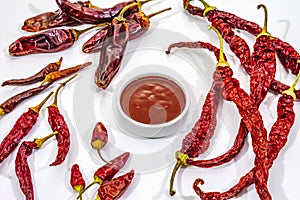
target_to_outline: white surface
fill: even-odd
[[[73,163],[79,164],[87,182],[91,182],[94,171],[103,164],[87,144],[89,137],[79,130],[87,130],[94,125],[96,121],[88,121],[90,115],[95,115],[91,119],[102,121],[107,125],[110,132],[109,142],[103,150],[104,156],[110,157],[123,151],[130,151],[132,155],[127,164],[118,176],[133,168],[138,171],[131,186],[121,199],[165,200],[170,199],[182,199],[186,200],[199,199],[195,194],[192,188],[193,181],[199,176],[207,182],[202,188],[206,191],[224,191],[236,183],[240,177],[253,167],[253,155],[249,137],[242,151],[234,161],[224,166],[213,169],[202,169],[191,167],[179,170],[175,179],[175,188],[178,192],[173,198],[168,195],[170,173],[175,162],[174,155],[175,151],[180,149],[180,140],[171,137],[154,140],[129,137],[117,131],[110,116],[111,111],[109,107],[109,98],[112,94],[114,84],[105,92],[101,92],[94,87],[91,75],[93,70],[91,69],[80,73],[78,80],[64,88],[60,95],[59,104],[72,133],[72,144],[68,159],[59,167],[48,167],[55,157],[57,149],[55,141],[48,142],[41,150],[37,151],[29,158],[34,184],[35,198],[43,200],[58,199],[75,199],[75,193],[69,185],[69,170]],[[1,30],[0,45],[1,49],[0,56],[0,82],[15,77],[25,77],[36,72],[50,62],[58,60],[60,56],[64,57],[62,69],[88,61],[97,61],[94,56],[81,53],[81,46],[93,33],[83,35],[73,47],[60,53],[30,55],[22,57],[10,57],[7,52],[9,44],[19,37],[31,34],[20,30],[23,21],[27,18],[42,12],[57,10],[55,1],[18,0],[2,1],[2,9],[0,21]],[[145,6],[145,12],[150,13],[171,6],[173,10],[152,19],[152,29],[141,38],[131,42],[128,46],[128,52],[136,53],[140,46],[146,43],[153,49],[164,49],[172,42],[182,41],[183,39],[207,41],[217,46],[219,44],[216,36],[213,32],[206,29],[208,21],[189,16],[182,8],[181,1],[165,0]],[[263,23],[263,10],[256,10],[256,6],[261,3],[265,4],[269,11],[268,31],[292,44],[297,50],[300,46],[298,20],[300,2],[296,0],[283,3],[278,0],[271,1],[246,0],[248,1],[225,0],[208,2],[221,10],[228,11],[261,24]],[[299,125],[299,116],[296,116],[296,122],[291,132],[288,143],[280,153],[270,172],[269,188],[274,200],[295,200],[299,198],[297,193],[298,187],[300,159],[299,155],[300,139],[298,135]],[[232,145],[240,119],[233,104],[225,102],[222,107],[219,123],[212,148],[200,158],[211,158],[224,152]],[[212,54],[205,50],[177,50],[176,55],[181,56],[200,67],[200,71],[205,79],[195,83],[195,87],[199,86],[199,93],[195,94],[197,100],[201,101],[201,96],[207,92],[211,79],[211,74],[214,69],[215,59]],[[14,169],[15,152],[0,165],[0,193],[2,198],[12,200],[24,199],[18,184]],[[35,105],[49,92],[45,92],[23,103],[16,110],[0,119],[1,134],[0,141],[8,133],[17,118],[31,106]],[[276,106],[278,97],[270,93],[261,106],[261,110],[267,129],[271,127],[276,116]],[[36,125],[25,140],[31,140],[36,137],[42,137],[51,132],[47,120],[47,111],[43,109]],[[242,71],[238,61],[232,54],[225,44],[225,49],[231,65],[245,90],[249,91],[248,76]],[[0,88],[0,102],[5,101],[9,97],[32,86],[24,87],[8,87]],[[291,83],[294,76],[290,75],[278,64],[276,77],[287,83]],[[115,78],[116,84],[124,72],[134,66],[130,64],[137,54],[124,57],[123,66],[120,75]],[[252,186],[236,199],[258,199],[255,189]],[[167,33],[178,33],[183,36],[174,38],[169,35],[163,35],[159,38],[150,36],[157,30],[163,30]],[[140,61],[150,56],[145,65],[158,62],[151,53],[141,57]],[[102,7],[111,6],[118,1],[91,2]],[[78,91],[83,93],[82,98],[92,104],[85,104],[78,107]],[[249,42],[249,46],[253,45],[254,37],[241,31],[241,35]],[[84,199],[94,199],[96,186],[87,193]],[[83,113],[85,108],[95,107],[94,113]],[[170,55],[165,62],[173,63],[176,56]],[[89,97],[84,95],[85,90],[93,91],[94,95]],[[299,113],[300,109],[298,101],[295,105],[295,112]],[[79,121],[80,115],[88,117],[83,121]],[[107,100],[100,100],[104,96],[108,96]],[[195,121],[199,109],[195,111]],[[83,82],[80,86],[79,79]]]

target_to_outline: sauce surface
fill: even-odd
[[[146,76],[133,81],[126,86],[121,95],[121,106],[124,112],[131,118],[136,121],[146,124],[161,124],[172,120],[182,113],[184,108],[186,99],[184,93],[180,87],[173,81],[163,77],[157,76]]]

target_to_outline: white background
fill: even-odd
[[[249,137],[242,151],[235,160],[224,166],[212,169],[203,169],[192,167],[179,170],[175,179],[175,187],[178,193],[173,197],[168,196],[170,174],[175,161],[156,170],[137,173],[131,186],[121,199],[165,200],[170,199],[182,199],[187,200],[198,199],[192,188],[193,181],[198,177],[203,178],[207,183],[201,187],[206,191],[223,191],[236,184],[240,177],[252,168],[254,158],[251,147],[251,141]],[[59,105],[72,133],[72,144],[68,159],[59,167],[48,167],[49,163],[53,160],[57,151],[55,141],[49,142],[40,150],[34,153],[29,159],[29,165],[31,166],[36,199],[44,200],[57,199],[75,199],[76,194],[69,185],[69,169],[75,163],[79,164],[87,182],[91,182],[94,171],[103,164],[95,156],[85,144],[74,120],[73,94],[75,85],[70,84],[60,94]],[[8,46],[19,37],[30,34],[21,30],[21,25],[25,19],[42,12],[57,10],[56,2],[52,1],[22,0],[24,1],[11,0],[2,2],[0,24],[1,29],[0,40],[0,82],[11,78],[24,77],[34,74],[47,64],[58,60],[60,56],[64,57],[62,69],[89,61],[90,55],[83,54],[80,50],[83,43],[91,34],[83,35],[74,46],[69,49],[59,53],[30,55],[21,57],[9,57],[8,52]],[[211,1],[209,3],[224,11],[229,11],[241,17],[263,24],[263,11],[255,9],[258,4],[263,3],[267,6],[269,13],[268,29],[270,33],[292,44],[298,50],[300,45],[298,21],[300,1],[287,1],[283,2],[278,0],[268,1],[249,0],[245,1],[229,0]],[[206,30],[207,20],[189,16],[183,9],[181,1],[177,0],[166,0],[146,5],[143,11],[150,13],[166,7],[173,7],[172,11],[163,14],[152,19],[152,30],[137,40],[143,43],[143,37],[151,38],[151,32],[160,29],[168,30],[179,33],[195,41],[199,40],[209,42],[217,46],[218,40],[213,32]],[[287,199],[291,200],[298,199],[298,187],[300,159],[299,155],[300,139],[298,135],[300,117],[296,116],[296,121],[293,127],[287,144],[280,154],[270,171],[269,188],[274,199],[282,200]],[[225,152],[232,144],[239,122],[239,118],[234,107],[229,103],[224,103],[221,119],[217,129],[214,145],[202,158],[211,158]],[[15,152],[0,165],[0,193],[2,198],[11,200],[24,199],[18,184],[14,169]],[[49,92],[45,92],[21,104],[16,110],[0,119],[0,140],[2,140],[9,131],[18,117],[30,107],[36,105]],[[111,127],[114,143],[123,145],[121,149],[135,153],[143,149],[147,153],[164,145],[165,140],[143,140],[142,146],[132,145],[137,143],[138,139],[126,137],[127,141],[118,141],[125,136],[115,134]],[[266,127],[269,131],[276,117],[276,107],[278,95],[269,94],[263,103],[261,109]],[[47,111],[43,109],[36,125],[25,140],[31,140],[36,137],[43,137],[51,131],[47,122]],[[237,78],[241,79],[242,87],[249,91],[248,85],[249,77],[242,71],[237,59],[232,54],[225,44],[225,51]],[[2,102],[12,95],[31,87],[8,87],[0,88],[0,101]],[[201,55],[209,56],[207,58],[199,57],[201,64],[197,67],[208,68],[214,68],[214,61],[212,54],[196,50]],[[276,77],[287,84],[292,82],[294,76],[288,74],[278,62]],[[253,185],[236,199],[258,199],[255,189]],[[92,1],[93,4],[102,7],[108,7],[119,1],[108,1],[104,2]],[[249,46],[253,45],[255,38],[247,33],[241,32],[241,36],[249,42]],[[97,187],[95,186],[86,194],[85,199],[93,199]],[[130,169],[128,164],[118,175],[122,174]],[[295,111],[299,113],[299,103],[295,102]],[[104,147],[104,153],[111,147],[112,143]],[[204,74],[208,83],[211,74]],[[160,162],[160,158],[156,157],[152,162]],[[163,41],[167,38],[155,38],[152,39]],[[105,122],[105,115],[98,118]],[[165,154],[173,156],[173,151]],[[206,94],[207,90],[200,93]],[[135,47],[129,45],[129,49]],[[209,62],[203,62],[206,58]],[[180,145],[174,149],[180,149]],[[128,161],[134,161],[134,157]],[[147,60],[148,64],[153,64]]]

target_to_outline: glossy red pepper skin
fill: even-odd
[[[31,109],[30,108],[27,112],[23,113],[15,123],[13,127],[6,137],[3,139],[0,145],[0,163],[2,163],[17,147],[22,139],[27,135],[36,123],[39,114]]]
[[[120,198],[123,195],[130,185],[134,177],[134,170],[131,170],[131,171],[121,176],[114,178],[111,180],[102,184],[99,188],[98,191],[98,197],[102,200],[116,200]]]
[[[56,158],[54,162],[49,165],[51,166],[56,166],[62,164],[65,159],[69,151],[70,147],[70,134],[69,129],[62,114],[60,112],[57,106],[51,104],[48,108],[48,121],[53,132],[59,132],[56,135],[57,144],[58,148],[58,152]]]

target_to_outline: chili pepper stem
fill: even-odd
[[[105,159],[104,158],[101,153],[101,150],[99,149],[97,149],[97,152],[101,160],[110,165],[113,163],[109,161],[108,161]]]
[[[267,36],[271,37],[270,33],[268,33],[267,28],[268,14],[266,6],[262,4],[259,4],[257,7],[257,9],[263,8],[264,10],[265,17],[264,21],[264,25],[262,30],[260,34],[258,34],[256,38],[258,38],[264,35]]]
[[[63,57],[60,57],[59,62],[58,60],[55,64],[59,66],[59,69],[61,65],[63,60]]]
[[[36,144],[38,149],[39,148],[43,145],[44,141],[45,142],[53,136],[59,133],[56,131],[43,138],[35,138],[34,141]]]
[[[298,99],[296,97],[296,95],[294,91],[295,87],[298,82],[300,78],[300,72],[299,72],[296,78],[288,90],[283,91],[282,94],[286,94],[292,96],[294,100]],[[298,63],[300,63],[299,60]]]
[[[37,113],[39,113],[40,110],[47,101],[52,95],[54,92],[50,92],[50,93],[41,103],[34,107],[31,107],[30,109]]]
[[[4,110],[1,108],[0,109],[0,116],[2,116],[6,114]]]
[[[156,12],[154,13],[149,14],[147,17],[150,18],[155,16],[159,14],[172,9],[171,7],[164,9]]]
[[[216,7],[215,6],[211,6],[206,2],[203,0],[199,0],[204,6],[205,7],[203,12],[203,16],[205,17],[207,13],[208,12],[216,9]]]
[[[77,76],[79,74],[76,74],[64,82],[62,83],[60,83],[60,85],[55,92],[54,100],[52,104],[52,106],[56,106],[57,108],[57,104],[58,94],[61,88],[63,87],[69,82]]]
[[[186,154],[184,154],[178,151],[177,153],[176,151],[176,155],[177,161],[173,169],[172,174],[170,180],[170,185],[169,194],[172,196],[174,196],[176,192],[177,191],[173,189],[174,187],[174,181],[176,173],[181,166],[184,165],[182,166],[187,166],[186,161],[188,159],[188,155]]]
[[[135,2],[130,4],[124,7],[116,18],[118,21],[125,21],[126,19],[124,17],[125,12],[129,9],[134,6],[137,6],[138,8],[138,12],[142,11],[141,10],[141,3],[138,1]]]
[[[223,48],[223,41],[222,37],[220,33],[216,28],[211,25],[209,25],[208,28],[209,30],[212,29],[217,33],[220,43],[219,61],[218,62],[216,66],[218,67],[219,66],[226,67],[230,67],[229,63],[224,59]]]
[[[91,183],[84,189],[79,193],[76,199],[80,199],[81,200],[82,198],[82,194],[88,189],[92,186],[97,183],[100,185],[102,184],[102,180],[97,177],[94,177],[94,181]]]
[[[107,23],[101,23],[96,25],[95,25],[82,30],[73,29],[69,29],[71,30],[74,37],[75,42],[77,40],[78,40],[79,37],[84,33],[88,31],[97,27],[105,26],[109,24]]]
[[[189,3],[190,5],[191,0],[186,0],[185,5],[184,3],[184,8],[185,10],[188,9]]]

